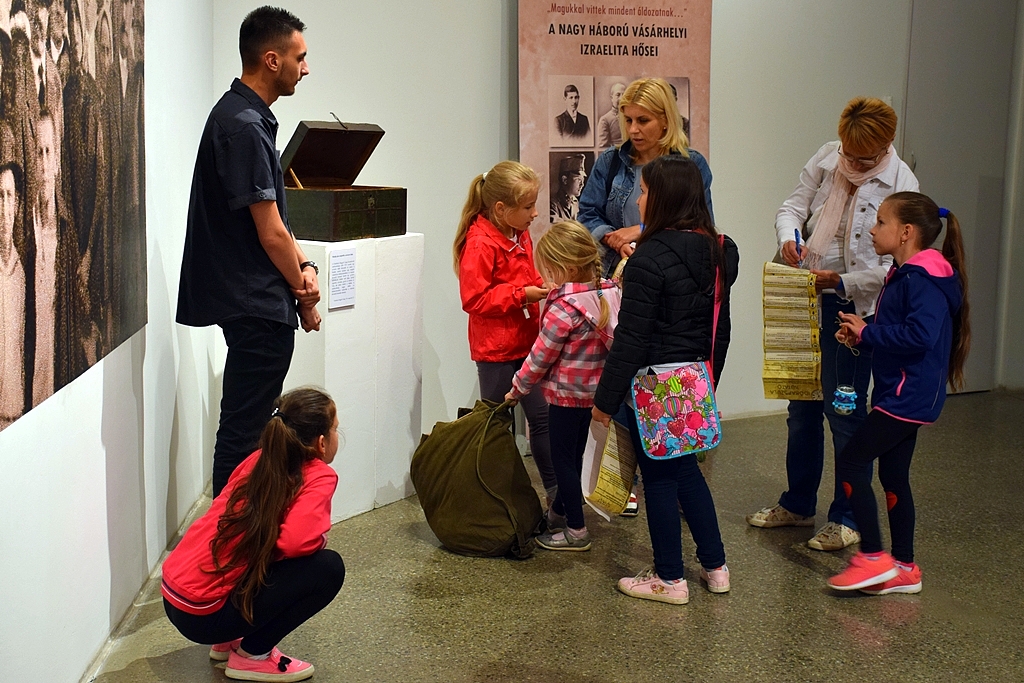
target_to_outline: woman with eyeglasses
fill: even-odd
[[[787,461],[788,488],[776,504],[746,517],[749,524],[757,527],[814,526],[818,491],[824,464],[824,418],[828,420],[835,452],[839,454],[866,416],[866,400],[871,368],[870,351],[860,350],[859,357],[836,341],[840,312],[851,313],[871,320],[892,257],[876,255],[869,232],[876,222],[877,209],[890,193],[919,190],[918,181],[909,167],[899,158],[893,146],[898,119],[892,107],[879,99],[859,97],[849,101],[841,115],[838,128],[839,140],[824,144],[802,169],[797,187],[777,212],[775,227],[782,260],[791,266],[807,268],[815,273],[820,306],[823,400],[789,402]],[[807,542],[812,549],[832,552],[860,542],[860,536],[845,492],[837,477],[826,524]],[[856,392],[856,407],[852,414],[838,414],[832,404],[837,384],[852,385]]]

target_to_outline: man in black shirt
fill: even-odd
[[[292,95],[299,80],[308,73],[303,22],[283,9],[262,7],[248,14],[241,26],[239,39],[243,72],[212,110],[202,136],[193,178],[177,308],[177,322],[191,326],[220,325],[228,347],[213,467],[213,495],[218,496],[236,466],[254,450],[261,432],[270,417],[274,400],[280,395],[293,351],[297,318],[306,332],[319,330],[317,265],[307,260],[288,227],[283,174],[276,146],[277,122],[269,106],[280,97]]]

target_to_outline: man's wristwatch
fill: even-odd
[[[308,260],[300,263],[300,271],[308,267],[312,267],[317,275],[319,274],[319,270],[317,265],[314,261]]]

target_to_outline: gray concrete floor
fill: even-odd
[[[842,568],[851,550],[830,554],[807,549],[808,529],[755,529],[745,524],[744,515],[776,501],[784,486],[785,417],[775,416],[726,422],[722,445],[703,467],[714,494],[732,575],[732,593],[712,596],[700,585],[692,541],[684,530],[684,550],[691,596],[689,605],[675,606],[628,598],[615,590],[615,580],[652,564],[645,516],[606,523],[587,512],[595,546],[590,553],[538,552],[528,561],[462,558],[443,549],[430,530],[415,497],[337,524],[330,533],[330,546],[343,554],[348,570],[345,586],[332,605],[281,643],[284,651],[316,664],[315,681],[447,681],[556,681],[570,683],[669,681],[1024,681],[1021,518],[1024,514],[1024,393],[985,393],[950,398],[938,424],[921,430],[912,471],[918,519],[916,552],[925,582],[921,595],[876,597],[831,592],[824,580]],[[92,679],[98,683],[228,681],[207,657],[208,648],[185,641],[165,619],[156,582],[146,587]],[[830,499],[832,470],[828,463],[820,494],[819,524]]]

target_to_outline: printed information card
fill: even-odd
[[[329,253],[329,273],[328,286],[329,290],[328,303],[328,309],[331,310],[356,305],[356,248],[347,248],[333,251]]]

